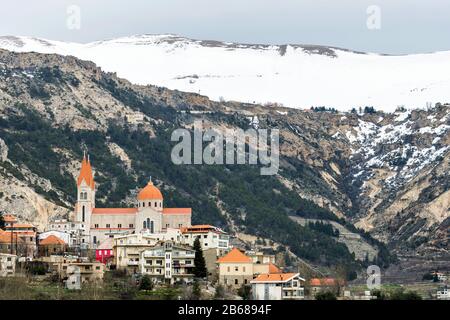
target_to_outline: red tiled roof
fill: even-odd
[[[281,271],[278,267],[271,263],[269,263],[269,272],[270,274],[281,273]]]
[[[229,253],[222,257],[217,260],[218,263],[252,263],[252,259],[251,258],[247,256],[238,249],[237,248],[233,248]]]
[[[192,209],[190,208],[164,208],[162,212],[164,213],[162,214],[192,214]]]
[[[9,231],[4,231],[0,229],[0,243],[11,243],[11,232]],[[18,234],[13,232],[12,238],[12,242],[15,243],[20,243],[24,241],[19,237],[18,238]]]
[[[333,286],[338,282],[333,278],[314,278],[310,280],[310,285],[313,286]]]
[[[66,244],[63,240],[59,238],[54,235],[51,235],[47,237],[39,242],[40,245],[64,245]]]
[[[92,210],[92,214],[136,214],[137,210],[137,208],[95,208]]]
[[[258,277],[251,281],[254,282],[285,282],[290,280],[297,275],[299,274],[295,273],[277,273],[275,274],[261,274],[257,276]]]

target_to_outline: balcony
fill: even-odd
[[[139,261],[128,261],[127,264],[129,266],[138,266],[139,265]]]

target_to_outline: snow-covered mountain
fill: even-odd
[[[325,106],[343,110],[361,106],[370,106],[387,111],[392,111],[399,106],[421,108],[431,103],[450,101],[450,51],[422,54],[394,56],[356,52],[332,47],[301,45],[252,45],[187,39],[176,35],[140,35],[84,44],[53,41],[26,37],[0,37],[0,48],[18,52],[30,51],[71,55],[94,62],[105,70],[138,84],[151,84],[206,95],[214,100],[232,100],[254,103],[277,102],[289,107],[306,108],[313,106]]]

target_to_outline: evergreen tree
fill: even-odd
[[[193,273],[196,277],[200,278],[204,278],[207,276],[207,272],[205,260],[203,254],[202,247],[201,249],[200,238],[199,240],[198,236],[194,242],[194,247],[195,253],[194,264]]]
[[[196,279],[193,284],[192,293],[192,300],[200,300],[201,298],[201,290],[199,282]]]
[[[149,276],[148,275],[144,275],[141,279],[139,287],[140,290],[146,290],[144,291],[152,290],[153,288],[153,284]]]
[[[5,225],[4,219],[3,217],[3,213],[0,212],[0,229],[3,229]]]

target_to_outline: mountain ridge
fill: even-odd
[[[307,229],[294,230],[289,216],[296,215],[304,218],[338,220],[349,228],[359,225],[372,235],[386,243],[394,252],[432,256],[448,255],[449,169],[450,150],[446,149],[421,167],[422,157],[450,145],[450,105],[439,104],[427,110],[399,110],[395,113],[377,112],[368,108],[366,113],[344,113],[331,110],[301,110],[223,101],[218,103],[196,93],[187,93],[154,86],[140,86],[103,71],[92,62],[52,54],[14,53],[0,49],[0,84],[1,182],[5,187],[0,202],[1,210],[21,214],[30,221],[36,221],[44,225],[49,218],[64,215],[61,208],[70,209],[73,198],[78,159],[85,147],[92,151],[93,164],[98,175],[100,204],[130,205],[134,198],[132,189],[144,185],[147,175],[159,176],[158,183],[173,201],[172,205],[194,207],[194,221],[205,221],[225,227],[230,224],[240,227],[241,231],[287,244],[300,257],[323,263],[329,259],[335,263],[340,255],[349,258],[349,254],[331,238],[318,239],[316,233]],[[168,134],[175,128],[191,128],[194,121],[203,120],[206,125],[219,130],[224,127],[245,129],[253,127],[256,117],[261,128],[278,128],[281,135],[280,173],[274,177],[260,178],[257,168],[233,166],[189,166],[181,168],[170,164],[170,141]],[[37,194],[45,195],[45,211],[33,205]],[[313,239],[322,241],[315,251],[301,242],[312,243]],[[127,115],[139,115],[144,120],[134,123]],[[411,173],[411,179],[405,179],[402,172]],[[396,182],[390,190],[386,181]],[[39,136],[46,136],[46,141],[39,140]]]
[[[0,48],[21,52],[31,51],[69,55],[94,62],[108,72],[114,72],[136,84],[151,84],[188,92],[201,93],[216,101],[227,100],[259,104],[276,103],[295,108],[307,109],[313,106],[335,107],[340,110],[369,106],[392,112],[399,106],[411,108],[422,108],[434,103],[449,101],[448,90],[450,86],[450,51],[399,56],[364,53],[332,47],[309,45],[274,45],[240,44],[210,40],[195,40],[175,35],[139,35],[83,44],[71,43],[23,37],[0,37]]]

